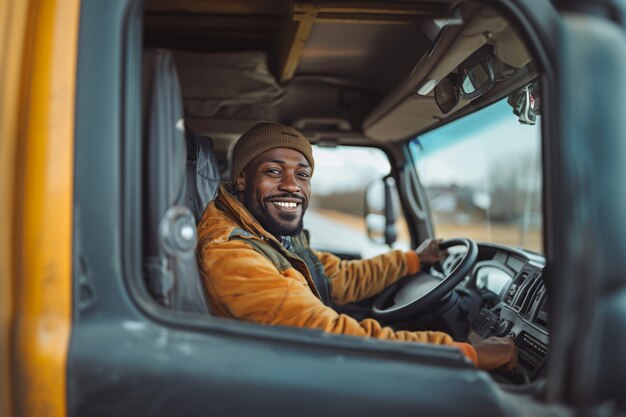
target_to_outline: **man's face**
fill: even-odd
[[[304,214],[308,206],[311,191],[310,182],[312,170],[306,158],[298,151],[287,148],[275,148],[262,154],[249,163],[236,181],[239,198],[248,210],[266,230],[276,237],[297,235],[302,231]]]

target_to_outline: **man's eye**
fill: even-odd
[[[300,175],[298,176],[305,178],[309,178],[310,176],[311,175],[307,172],[300,172],[296,175]]]
[[[279,170],[275,168],[271,168],[266,171],[268,173],[274,174],[278,174],[277,175],[281,173],[280,170]]]

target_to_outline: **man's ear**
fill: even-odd
[[[238,193],[239,192],[243,192],[245,188],[245,177],[243,172],[236,178],[235,183],[235,187]]]

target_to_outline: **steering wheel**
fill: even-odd
[[[466,252],[463,257],[449,274],[443,280],[425,272],[420,272],[408,278],[399,285],[393,285],[387,288],[375,299],[372,309],[374,316],[382,319],[397,320],[433,309],[439,300],[444,299],[472,270],[477,260],[478,250],[475,241],[467,238],[456,238],[441,242],[440,249],[446,249],[456,246],[466,246]]]

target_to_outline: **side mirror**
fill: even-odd
[[[391,247],[396,240],[398,234],[396,226],[396,221],[398,217],[398,209],[395,204],[398,199],[396,186],[393,177],[387,175],[387,177],[371,182],[368,186],[365,193],[365,219],[368,235],[371,240],[377,243],[384,243]]]

